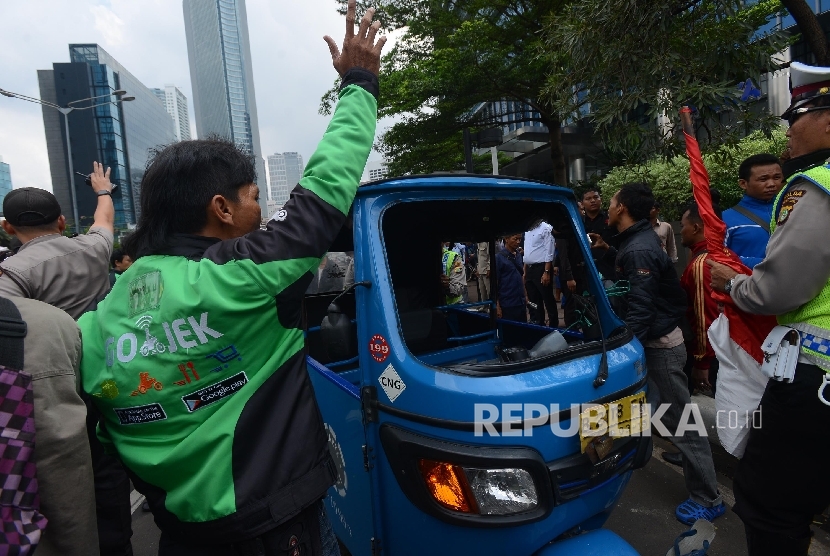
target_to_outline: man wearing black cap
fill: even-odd
[[[728,293],[739,308],[747,313],[776,315],[785,338],[768,347],[772,334],[764,344],[765,357],[771,359],[780,351],[777,345],[797,347],[799,356],[786,359],[782,355],[760,401],[761,425],[751,429],[745,451],[734,476],[735,510],[745,524],[750,555],[807,555],[811,543],[811,520],[830,504],[830,444],[825,440],[830,424],[830,348],[830,258],[826,254],[816,256],[816,247],[827,246],[830,224],[830,68],[812,67],[794,61],[791,65],[792,104],[782,116],[790,125],[787,135],[790,159],[782,166],[787,185],[777,196],[772,207],[771,235],[763,261],[753,268],[751,276],[738,275],[727,267],[712,262],[712,288]]]
[[[3,204],[5,220],[2,225],[6,232],[20,239],[23,244],[17,254],[0,263],[0,295],[36,299],[62,309],[77,319],[94,300],[106,294],[109,287],[109,260],[113,244],[114,209],[111,195],[112,187],[109,178],[110,170],[104,171],[102,165],[96,162],[91,176],[92,188],[99,197],[93,224],[88,233],[74,238],[68,238],[62,235],[66,225],[56,198],[52,193],[38,188],[15,189],[5,197]]]

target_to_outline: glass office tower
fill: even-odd
[[[184,19],[190,69],[197,134],[201,139],[215,134],[229,139],[255,157],[258,183],[261,187],[260,201],[263,211],[263,215],[267,214],[265,164],[261,153],[246,10],[244,0],[183,0]]]
[[[176,140],[173,122],[164,105],[151,91],[97,44],[69,44],[70,63],[53,63],[53,70],[38,70],[41,98],[62,106],[77,100],[105,95],[121,88],[136,99],[131,102],[108,104],[89,110],[77,110],[69,114],[69,130],[74,170],[84,174],[91,174],[93,160],[111,168],[111,182],[120,186],[113,194],[116,228],[123,229],[134,226],[140,214],[138,201],[144,169],[153,150]],[[75,175],[69,176],[63,116],[54,108],[42,107],[54,192],[67,219],[73,220],[70,186],[75,188],[81,227],[86,229],[92,222],[98,199],[82,179]],[[82,103],[74,106],[81,108],[90,104]]]

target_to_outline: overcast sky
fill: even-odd
[[[176,84],[188,98],[192,129],[194,133],[192,95],[181,0],[0,0],[0,88],[39,98],[36,69],[51,69],[53,62],[69,62],[68,43],[98,43],[147,87]],[[337,3],[333,0],[246,0],[263,157],[276,152],[298,151],[306,162],[322,136],[329,118],[318,115],[319,98],[333,85],[336,76],[323,35],[328,34],[341,43],[345,28],[344,18],[336,13]],[[11,167],[14,188],[30,186],[52,189],[41,109],[38,105],[0,96],[0,155]],[[373,151],[370,161],[382,158]]]

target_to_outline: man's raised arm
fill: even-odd
[[[93,191],[97,196],[97,205],[92,226],[107,229],[110,233],[114,233],[114,207],[112,199],[112,191],[113,187],[109,178],[112,169],[107,168],[105,173],[102,164],[95,162],[93,164],[94,168],[93,172],[90,176],[91,186]]]
[[[380,22],[372,23],[374,9],[367,10],[355,35],[355,0],[349,0],[345,39],[341,50],[330,37],[326,36],[334,66],[342,78],[337,107],[324,135],[311,158],[299,183],[292,192],[289,201],[273,217],[264,231],[256,231],[241,237],[212,246],[205,253],[204,257],[219,263],[231,260],[249,260],[254,265],[245,265],[265,290],[274,295],[279,294],[317,266],[342,227],[356,194],[360,179],[373,144],[377,121],[378,77],[381,50],[386,40],[384,36],[375,41]]]

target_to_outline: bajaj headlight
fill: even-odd
[[[535,509],[539,502],[535,484],[529,472],[521,468],[485,469],[459,466],[448,463],[423,459],[418,462],[421,473],[433,498],[441,505],[451,510],[470,514],[504,516],[520,513]]]

